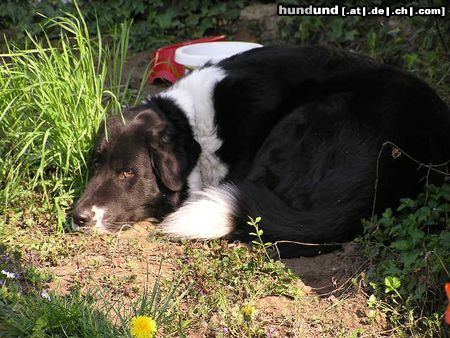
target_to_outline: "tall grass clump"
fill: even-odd
[[[27,33],[26,49],[18,48],[15,43],[7,42],[6,53],[0,55],[0,214],[5,215],[7,209],[13,204],[18,208],[23,201],[22,195],[31,191],[39,199],[42,204],[52,208],[58,216],[58,227],[61,231],[65,218],[65,210],[87,179],[87,157],[93,142],[94,135],[101,122],[109,112],[120,109],[118,96],[121,92],[120,82],[128,43],[129,25],[123,24],[107,47],[98,29],[96,36],[91,36],[85,20],[78,9],[78,16],[66,13],[59,17],[48,19],[42,27],[44,39],[39,40]],[[45,33],[48,28],[60,30],[59,37],[54,41]]]

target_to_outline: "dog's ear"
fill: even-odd
[[[196,163],[200,153],[200,146],[194,139],[191,132],[175,129],[171,123],[162,119],[157,113],[150,109],[140,113],[139,116],[145,120],[146,132],[148,139],[152,164],[154,171],[166,188],[174,192],[181,191],[186,181],[188,175]]]
[[[191,135],[183,135],[177,134],[172,137],[165,133],[162,137],[161,141],[152,145],[153,151],[152,162],[152,166],[164,185],[171,191],[181,191],[186,181],[188,175],[196,163],[200,153],[200,145],[195,141]]]
[[[181,190],[184,184],[185,175],[183,175],[184,167],[183,159],[169,146],[165,146],[154,149],[153,156],[151,157],[153,169],[164,185],[168,189],[175,192]]]

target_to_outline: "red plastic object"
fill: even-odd
[[[225,35],[221,35],[193,40],[158,48],[154,54],[153,59],[150,66],[150,74],[148,80],[152,84],[157,78],[169,81],[169,82],[173,83],[175,82],[184,75],[184,67],[174,61],[175,53],[176,49],[183,46],[188,45],[199,43],[219,41],[223,41],[226,37]]]
[[[445,314],[445,320],[446,324],[450,326],[450,283],[445,283],[445,290],[448,302],[448,303]]]

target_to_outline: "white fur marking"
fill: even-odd
[[[76,224],[72,218],[72,230],[75,231],[80,231],[81,229],[82,228],[77,225]]]
[[[225,71],[220,68],[215,66],[205,68],[196,70],[192,72],[187,76],[181,79],[165,92],[159,95],[173,100],[183,111],[188,119],[193,131],[194,137],[201,146],[201,153],[197,165],[188,177],[189,193],[191,194],[206,187],[213,186],[218,186],[221,180],[226,176],[228,169],[225,164],[221,162],[216,152],[221,146],[223,142],[218,137],[215,123],[214,122],[215,114],[213,100],[213,93],[215,85],[226,76]]]
[[[188,186],[190,195],[191,195],[196,192],[202,190],[203,186],[201,172],[199,167],[199,163],[198,162],[189,175],[187,179]]]
[[[234,226],[232,218],[236,202],[234,186],[228,185],[222,185],[218,187],[210,188],[196,193],[192,196],[176,211],[168,216],[162,223],[162,231],[177,238],[186,238],[213,239],[222,237],[228,234],[233,230]]]
[[[94,205],[91,209],[91,210],[94,214],[93,220],[97,223],[95,223],[95,228],[100,231],[104,230],[104,227],[102,223],[103,218],[105,211],[105,209],[103,208],[98,208],[98,207]]]

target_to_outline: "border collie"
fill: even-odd
[[[429,86],[411,74],[352,53],[316,46],[269,46],[255,49],[193,71],[164,92],[147,98],[145,102],[108,119],[100,128],[93,156],[95,172],[73,213],[73,227],[77,230],[113,231],[128,223],[150,218],[162,219],[161,228],[165,233],[178,238],[249,240],[252,229],[247,223],[249,217],[262,216],[261,226],[266,242],[287,241],[318,244],[339,243],[352,239],[361,229],[361,220],[388,207],[395,207],[401,197],[414,197],[426,183],[433,179],[433,170],[414,161],[410,157],[425,164],[439,164],[450,160],[450,115],[448,107]],[[313,255],[325,250],[330,246],[312,246],[286,243],[279,246],[282,256]]]

